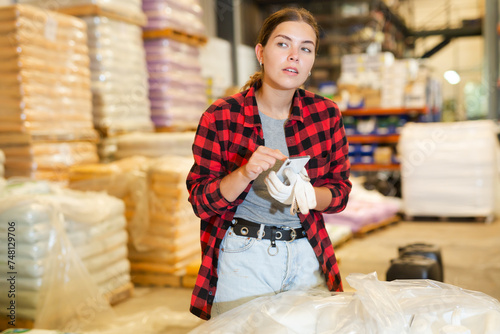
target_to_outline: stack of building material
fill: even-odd
[[[83,17],[88,26],[90,63],[92,79],[94,126],[107,136],[112,136],[116,134],[138,131],[153,131],[153,126],[150,117],[150,105],[148,97],[148,74],[142,37],[142,30],[140,26],[125,21],[121,21],[103,16],[87,16]]]
[[[0,8],[0,99],[2,106],[0,117],[0,147],[6,155],[5,170],[6,177],[19,176],[64,180],[67,176],[67,168],[75,164],[96,162],[98,158],[95,144],[98,138],[92,123],[90,79],[86,26],[82,20],[69,16],[25,5],[17,5]]]
[[[88,43],[90,62],[93,120],[94,126],[102,136],[99,146],[99,154],[102,160],[110,160],[114,151],[114,135],[135,132],[152,132],[154,128],[151,118],[150,104],[148,96],[148,72],[146,63],[144,46],[142,40],[142,26],[146,24],[147,20],[142,10],[140,0],[68,0],[55,4],[51,1],[41,0],[20,0],[42,7],[54,9],[60,12],[80,17],[87,23]]]
[[[200,257],[199,226],[199,220],[194,214],[191,206],[187,199],[188,194],[185,182],[188,172],[192,165],[192,159],[178,156],[169,156],[154,160],[149,170],[149,212],[150,222],[147,234],[143,236],[137,246],[129,249],[129,256],[132,266],[133,282],[141,284],[180,286],[182,276],[186,275],[186,269],[189,264]]]
[[[117,146],[116,153],[116,158],[121,159],[138,155],[154,158],[166,155],[192,156],[192,146],[196,132],[190,131],[185,132],[144,133],[138,133],[119,136],[116,141]]]
[[[142,6],[144,11],[148,18],[148,22],[144,30],[154,30],[171,29],[188,34],[201,36],[205,34],[205,28],[202,20],[203,12],[199,0],[186,0],[182,1],[168,0],[142,0]]]
[[[167,38],[144,40],[149,73],[149,77],[151,108],[152,120],[157,128],[172,127],[183,130],[196,128],[201,115],[207,106],[206,82],[201,73],[201,67],[198,59],[200,52],[199,47]]]
[[[186,267],[200,256],[199,233],[199,220],[194,214],[188,198],[185,182],[188,172],[192,165],[192,158],[170,155],[157,158],[131,157],[107,164],[99,164],[83,166],[76,166],[70,172],[70,187],[76,189],[105,191],[114,196],[121,197],[125,201],[128,223],[127,228],[130,236],[129,245],[129,258],[131,262],[134,282],[141,284],[180,286],[182,277],[186,272]]]
[[[200,47],[206,43],[205,28],[202,19],[202,8],[198,0],[190,0],[181,2],[172,0],[144,0],[143,9],[148,19],[148,23],[144,28],[144,42],[150,79],[149,81],[152,119],[157,129],[169,128],[167,129],[187,130],[196,128],[201,114],[208,105],[206,81],[202,76],[202,69],[199,61]]]
[[[457,218],[475,218],[491,221],[499,211],[500,196],[499,173],[499,148],[496,133],[496,124],[490,120],[447,123],[409,123],[403,129],[398,146],[401,161],[402,183],[402,195],[405,214],[410,217]]]
[[[48,318],[69,320],[78,313],[88,299],[92,297],[97,307],[100,299],[115,303],[131,295],[133,288],[130,277],[130,265],[127,255],[127,237],[123,202],[104,193],[84,192],[66,189],[52,183],[39,181],[22,183],[11,181],[3,185],[0,191],[0,219],[6,223],[1,226],[0,242],[7,247],[0,249],[0,264],[5,268],[9,268],[9,276],[15,280],[15,312],[18,319],[48,321]],[[2,291],[0,298],[2,305],[10,305],[8,287],[2,278]],[[0,314],[10,311],[3,307]],[[64,299],[64,308],[59,307]]]

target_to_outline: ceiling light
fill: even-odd
[[[461,79],[459,74],[455,71],[451,70],[444,72],[444,77],[450,84],[454,85],[459,83]]]

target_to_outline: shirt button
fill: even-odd
[[[209,291],[209,295],[212,296],[213,294],[213,292],[211,291]]]

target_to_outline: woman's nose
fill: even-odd
[[[298,60],[298,52],[296,50],[292,49],[293,50],[290,50],[289,60],[296,61]]]

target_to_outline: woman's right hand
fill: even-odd
[[[287,157],[277,149],[273,149],[263,146],[259,146],[255,152],[252,155],[247,163],[241,167],[242,174],[250,180],[254,180],[263,172],[273,167],[278,159],[284,161]]]
[[[248,162],[223,178],[220,184],[220,188],[221,194],[225,197],[227,201],[231,202],[237,199],[242,192],[247,188],[250,182],[254,180],[263,172],[273,167],[277,160],[286,160],[287,157],[278,150],[269,148],[264,146],[259,146],[255,152],[253,153]]]

